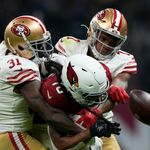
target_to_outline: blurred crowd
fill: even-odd
[[[123,48],[123,50],[128,51],[135,56],[138,64],[138,74],[132,79],[130,83],[129,88],[140,88],[150,92],[150,82],[149,78],[150,74],[150,53],[149,55],[150,47],[150,28],[149,30],[150,22],[150,8],[149,10],[150,1],[148,0],[139,1],[135,0],[130,1],[110,0],[77,0],[28,0],[1,0],[0,3],[1,8],[0,11],[0,25],[1,29],[0,40],[3,41],[3,34],[5,27],[14,17],[22,15],[33,15],[43,20],[50,31],[52,35],[54,45],[58,39],[63,36],[68,35],[72,35],[82,39],[86,37],[86,28],[82,27],[81,24],[84,24],[88,26],[91,19],[95,13],[107,7],[111,8],[115,8],[121,11],[125,16],[128,22],[128,38],[126,43]]]

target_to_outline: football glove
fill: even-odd
[[[88,128],[96,122],[97,118],[101,116],[101,111],[97,106],[93,106],[95,107],[87,108],[83,109],[76,114],[82,116],[75,122],[81,125],[85,128]]]
[[[97,118],[98,117],[85,109],[82,109],[81,111],[76,114],[82,116],[75,122],[78,124],[84,127],[84,128],[88,128],[96,122]]]
[[[104,137],[110,137],[112,133],[113,134],[119,135],[121,130],[120,125],[119,123],[115,122],[111,122],[107,120],[106,119],[101,117],[101,119],[98,119],[95,124],[94,124],[89,128],[91,137],[97,136],[100,137],[106,136]]]
[[[118,103],[126,103],[128,101],[129,97],[129,96],[125,90],[124,88],[117,86],[114,85],[110,86],[110,87],[108,91],[108,96],[110,99],[111,100]]]

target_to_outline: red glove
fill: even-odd
[[[110,87],[108,91],[108,95],[110,99],[111,100],[118,103],[126,103],[128,101],[129,97],[129,96],[125,90],[124,88],[117,86],[114,85],[110,86]]]
[[[101,112],[100,108],[99,108],[96,106],[89,108],[90,110],[89,111],[94,113],[92,114],[96,114],[94,115],[101,117],[102,112]]]
[[[81,125],[85,128],[89,128],[90,127],[96,122],[97,118],[97,116],[90,112],[85,109],[82,109],[81,111],[76,114],[81,115],[81,117],[75,122],[78,123],[80,125]]]

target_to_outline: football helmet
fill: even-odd
[[[46,30],[45,26],[42,21],[35,17],[26,15],[27,16],[21,16],[17,17],[10,22],[7,26],[4,33],[4,38],[6,45],[11,52],[16,55],[18,55],[25,58],[30,59],[38,58],[43,57],[50,57],[47,55],[50,55],[53,51],[53,47],[52,45],[50,32]]]
[[[75,54],[77,55],[73,55],[67,58],[66,59],[63,66],[62,73],[61,77],[63,85],[66,87],[67,91],[69,91],[74,99],[80,104],[86,106],[90,106],[102,103],[103,102],[107,99],[107,90],[109,86],[109,82],[104,69],[100,63],[95,59],[89,56],[82,54]]]
[[[126,40],[127,38],[127,22],[123,14],[117,10],[116,9],[108,8],[97,13],[91,20],[89,28],[87,32],[88,36],[89,44],[94,55],[96,59],[103,60],[112,57],[120,48]],[[98,42],[102,45],[99,50],[96,46],[97,41]],[[108,38],[112,39],[110,43],[106,42],[108,39]],[[105,51],[105,53],[101,52],[104,51]]]

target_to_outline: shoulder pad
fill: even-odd
[[[57,51],[65,55],[66,56],[68,56],[74,53],[75,53],[76,50],[80,42],[80,39],[75,38],[71,36],[66,36],[60,39],[59,40],[56,44],[55,47]]]
[[[4,57],[0,58],[1,67],[0,69],[1,75],[0,79],[6,82],[8,82],[15,85],[20,84],[24,82],[29,81],[36,79],[40,80],[40,76],[38,66],[36,64],[29,60],[18,56],[12,55],[8,55],[6,56],[2,56]]]

